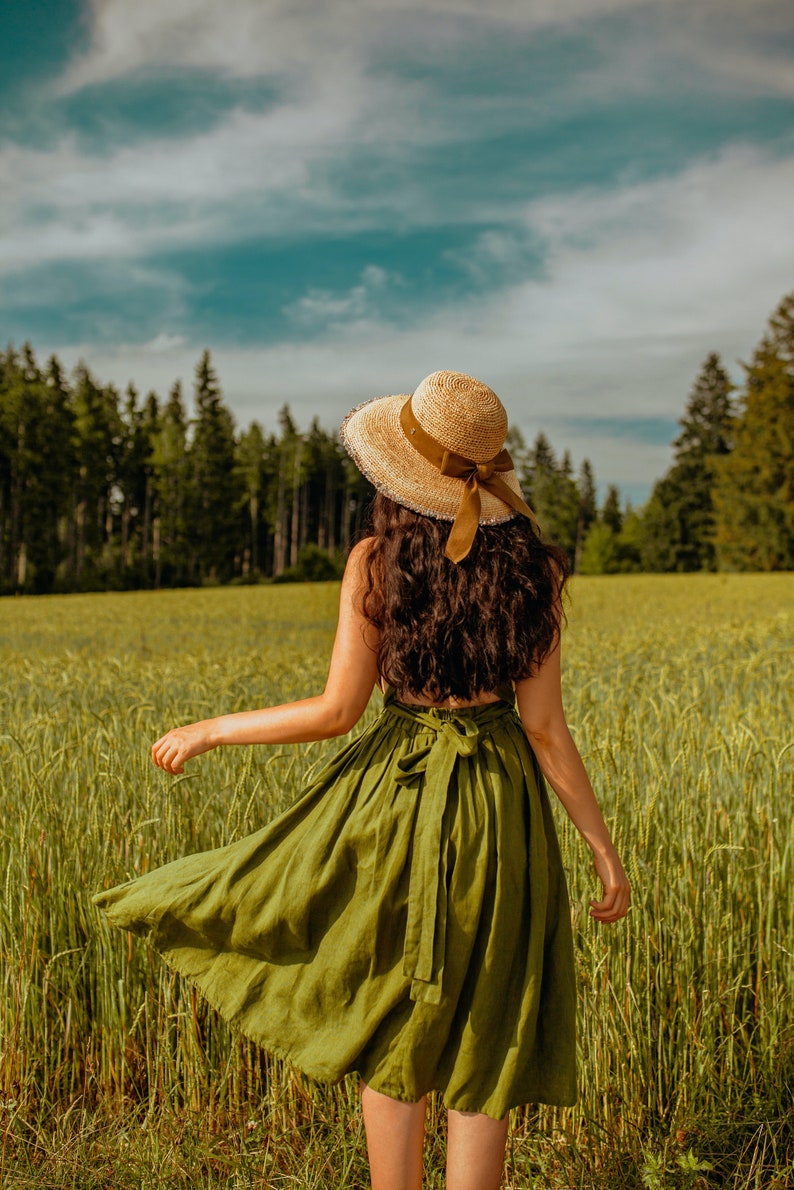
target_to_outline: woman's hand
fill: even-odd
[[[631,892],[629,882],[616,851],[612,849],[606,853],[594,852],[594,864],[603,889],[603,898],[599,901],[591,900],[590,916],[602,922],[614,922],[625,916],[628,912]]]
[[[181,774],[185,761],[222,745],[280,744],[329,739],[349,732],[365,711],[377,678],[377,638],[363,613],[363,593],[366,587],[366,562],[372,539],[365,539],[351,550],[341,586],[339,617],[326,686],[322,695],[280,705],[222,715],[169,731],[152,745],[153,763],[171,774]]]
[[[212,737],[211,728],[212,721],[207,720],[172,729],[154,743],[151,750],[153,763],[171,774],[181,774],[184,763],[192,758],[212,749],[216,744]]]

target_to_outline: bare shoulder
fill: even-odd
[[[361,610],[361,600],[368,587],[369,582],[368,567],[368,561],[375,538],[369,537],[360,541],[353,546],[348,556],[342,582],[342,600],[353,600],[359,610]]]
[[[377,632],[365,612],[365,604],[369,587],[368,559],[375,539],[370,537],[358,542],[349,553],[342,582],[340,601],[340,623],[345,620],[358,624],[370,650],[377,648]]]
[[[355,544],[350,551],[345,568],[345,580],[354,580],[360,583],[366,576],[366,566],[375,540],[374,537],[367,537]]]
[[[374,536],[368,536],[356,543],[351,549],[348,558],[348,563],[355,558],[358,560],[366,560],[376,540]]]

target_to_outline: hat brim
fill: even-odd
[[[453,521],[457,515],[463,487],[463,480],[444,475],[414,448],[404,434],[399,419],[400,411],[410,396],[405,394],[374,398],[354,408],[345,418],[340,428],[341,441],[358,468],[378,491],[416,512],[439,519]],[[481,505],[479,524],[498,524],[509,520],[518,514],[486,489],[480,489]],[[501,479],[518,495],[524,497],[514,470],[499,473]]]

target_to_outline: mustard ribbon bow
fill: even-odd
[[[398,761],[397,783],[401,785],[422,782],[414,828],[409,880],[408,909],[403,956],[403,974],[411,980],[410,999],[438,1005],[441,997],[446,940],[447,905],[447,841],[444,837],[444,814],[450,785],[457,761],[473,756],[496,721],[513,710],[512,706],[504,702],[489,704],[476,718],[458,715],[454,711],[432,710],[391,702],[386,711],[420,724],[435,734],[431,744],[422,743]]]
[[[514,470],[508,450],[504,449],[492,459],[479,463],[448,450],[421,427],[414,416],[410,397],[400,410],[400,423],[406,437],[413,447],[428,461],[438,468],[443,475],[463,480],[464,484],[457,512],[448,538],[445,553],[455,564],[464,559],[470,552],[479,523],[481,512],[480,488],[483,488],[532,522],[537,532],[542,532],[535,514],[520,496],[512,490],[498,474]]]

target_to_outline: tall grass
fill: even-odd
[[[321,688],[335,623],[336,585],[2,600],[0,604],[0,869],[4,882],[0,918],[0,1182],[3,1186],[114,1187],[355,1187],[368,1185],[356,1083],[322,1088],[233,1034],[141,941],[108,929],[89,901],[93,891],[193,850],[215,846],[256,828],[286,805],[337,743],[267,749],[224,749],[200,759],[180,778],[167,777],[149,763],[148,745],[170,725],[212,713],[298,697]],[[579,974],[581,1100],[575,1110],[521,1109],[514,1113],[506,1187],[784,1187],[794,1179],[792,1132],[794,1093],[794,846],[791,658],[794,576],[640,576],[576,580],[565,647],[566,702],[572,727],[628,866],[636,894],[629,920],[612,928],[597,927],[585,913],[596,888],[586,851],[562,814],[558,819],[573,901]],[[434,1096],[429,1119],[427,1186],[443,1186],[444,1112]]]

